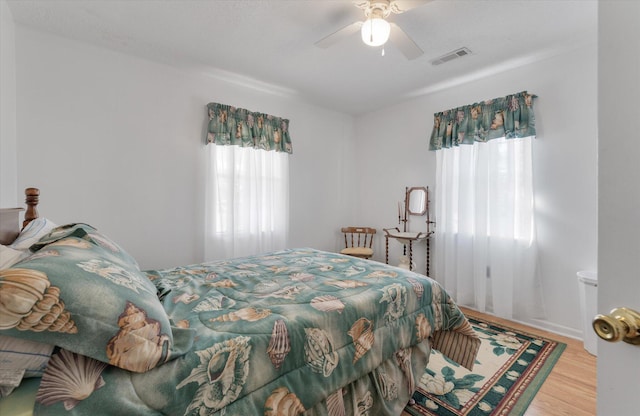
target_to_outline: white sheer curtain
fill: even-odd
[[[441,282],[459,304],[507,318],[542,317],[544,311],[537,269],[537,251],[532,178],[532,137],[511,139],[496,139],[481,143],[468,144],[437,150],[435,261],[435,278]]]
[[[212,144],[207,145],[209,156],[209,164],[206,187],[206,207],[205,260],[223,259],[261,253],[286,248],[289,228],[289,176],[288,153],[262,150],[249,147]]]

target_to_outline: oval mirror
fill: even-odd
[[[422,215],[426,212],[427,206],[427,189],[424,187],[411,187],[407,192],[407,201],[408,213],[412,215]]]

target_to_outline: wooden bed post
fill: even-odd
[[[23,228],[39,216],[37,209],[37,206],[39,202],[39,197],[40,191],[36,188],[26,188],[25,191],[26,198],[25,201],[27,208],[24,217]]]

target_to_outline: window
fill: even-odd
[[[261,150],[236,146],[218,146],[213,144],[209,146],[209,169],[207,189],[207,227],[205,251],[207,260],[228,258],[254,254],[285,248],[288,237],[289,186],[288,153]]]
[[[533,108],[534,95],[525,92],[473,104],[435,114],[430,146],[436,153],[436,185],[435,272],[434,277],[445,287],[458,303],[507,318],[543,317],[542,293],[537,267],[537,249],[534,202],[532,158],[535,123]]]
[[[540,300],[534,295],[540,291],[536,284],[536,246],[531,162],[533,137],[515,139],[497,139],[484,143],[479,143],[438,150],[436,154],[437,164],[435,250],[435,276],[456,299],[458,303],[505,317],[539,315],[532,310],[540,306]]]
[[[205,260],[223,259],[261,253],[286,248],[289,228],[289,171],[288,158],[292,151],[288,120],[266,114],[217,103],[208,103],[207,110],[209,119],[207,128],[208,172],[206,181]]]

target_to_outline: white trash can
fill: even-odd
[[[593,355],[597,355],[597,336],[592,327],[592,322],[597,313],[597,273],[592,271],[579,271],[577,274],[580,292],[580,304],[583,323],[583,336],[584,348]]]

